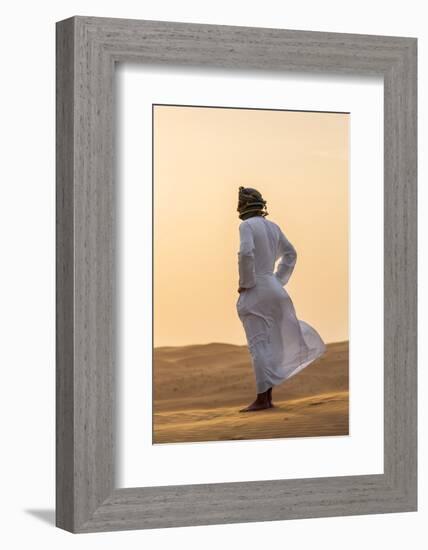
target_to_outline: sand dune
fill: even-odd
[[[348,342],[328,343],[326,353],[300,372],[274,389],[274,409],[253,413],[238,413],[239,409],[251,402],[255,396],[255,384],[248,347],[221,343],[175,347],[159,347],[154,349],[154,366],[153,443],[248,439],[265,439],[285,437],[303,437],[348,434]]]

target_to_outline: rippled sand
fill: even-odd
[[[254,401],[255,387],[248,347],[219,343],[178,347],[162,347],[154,349],[154,396],[153,443],[161,443],[251,439],[345,435],[349,434],[348,353],[348,342],[328,343],[326,353],[302,371],[274,389],[274,409],[249,413],[238,413],[239,409]]]

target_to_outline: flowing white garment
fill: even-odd
[[[241,292],[236,304],[238,315],[243,324],[255,374],[257,393],[261,393],[296,374],[324,353],[326,346],[317,331],[304,321],[297,319],[295,309],[290,297],[283,287],[288,281],[294,269],[297,256],[296,251],[277,224],[260,216],[253,216],[241,222],[239,227],[240,239],[240,246],[238,254],[239,286],[248,289]],[[275,262],[280,259],[275,272]]]

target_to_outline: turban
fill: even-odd
[[[264,217],[269,214],[266,209],[266,202],[263,198],[260,192],[253,188],[246,187],[245,189],[242,185],[239,189],[238,207],[237,209],[240,219],[244,215],[250,212],[254,212],[258,213]]]

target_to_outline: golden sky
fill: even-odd
[[[258,189],[267,202],[268,219],[277,222],[296,249],[298,256],[295,269],[286,288],[296,308],[297,317],[313,325],[326,343],[348,339],[348,178],[349,114],[193,107],[154,106],[154,347],[222,342],[246,345],[245,333],[236,312],[238,280],[239,219],[236,211],[239,185]]]

